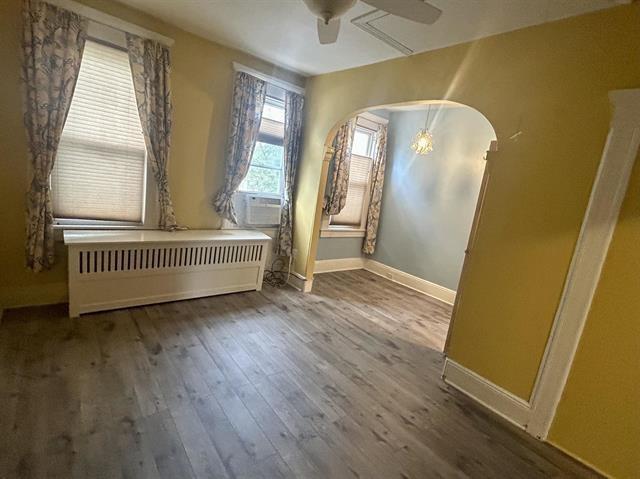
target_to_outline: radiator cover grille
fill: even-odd
[[[83,250],[78,251],[77,273],[84,275],[100,273],[169,269],[199,266],[241,264],[261,262],[264,248],[263,244],[248,245],[193,246],[128,248]]]

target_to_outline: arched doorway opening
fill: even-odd
[[[497,147],[497,135],[489,120],[474,108],[450,101],[432,100],[374,107],[355,113],[345,120],[354,119],[348,193],[342,210],[337,214],[329,214],[326,197],[333,187],[336,156],[334,140],[343,122],[336,124],[327,137],[316,211],[312,249],[314,261],[312,267],[316,273],[363,269],[430,296],[433,316],[432,322],[418,311],[413,319],[409,314],[402,329],[409,340],[418,342],[440,351],[444,350],[452,316],[461,295],[466,258],[473,247],[476,229],[481,217],[483,199],[490,172],[487,160]],[[376,146],[382,129],[386,130],[386,153],[382,190],[373,249],[364,254],[362,246],[371,235],[371,218],[368,214],[375,182]],[[416,134],[425,129],[432,138],[433,150],[424,152],[416,152]]]

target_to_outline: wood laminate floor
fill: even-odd
[[[237,294],[66,318],[66,305],[8,311],[0,330],[0,477],[165,478],[396,478],[475,477],[522,478],[587,476],[589,472],[551,448],[502,423],[441,381],[442,347],[451,308],[365,271],[318,274],[312,294],[303,294],[287,288]]]

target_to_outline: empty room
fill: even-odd
[[[313,478],[360,479],[609,477],[640,478],[640,2],[627,0],[6,0],[0,2],[0,221],[0,478]]]

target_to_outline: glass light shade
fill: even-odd
[[[419,130],[414,139],[414,141],[411,145],[411,149],[415,151],[416,153],[421,155],[425,155],[432,151],[433,151],[433,138],[431,133],[426,129]]]

